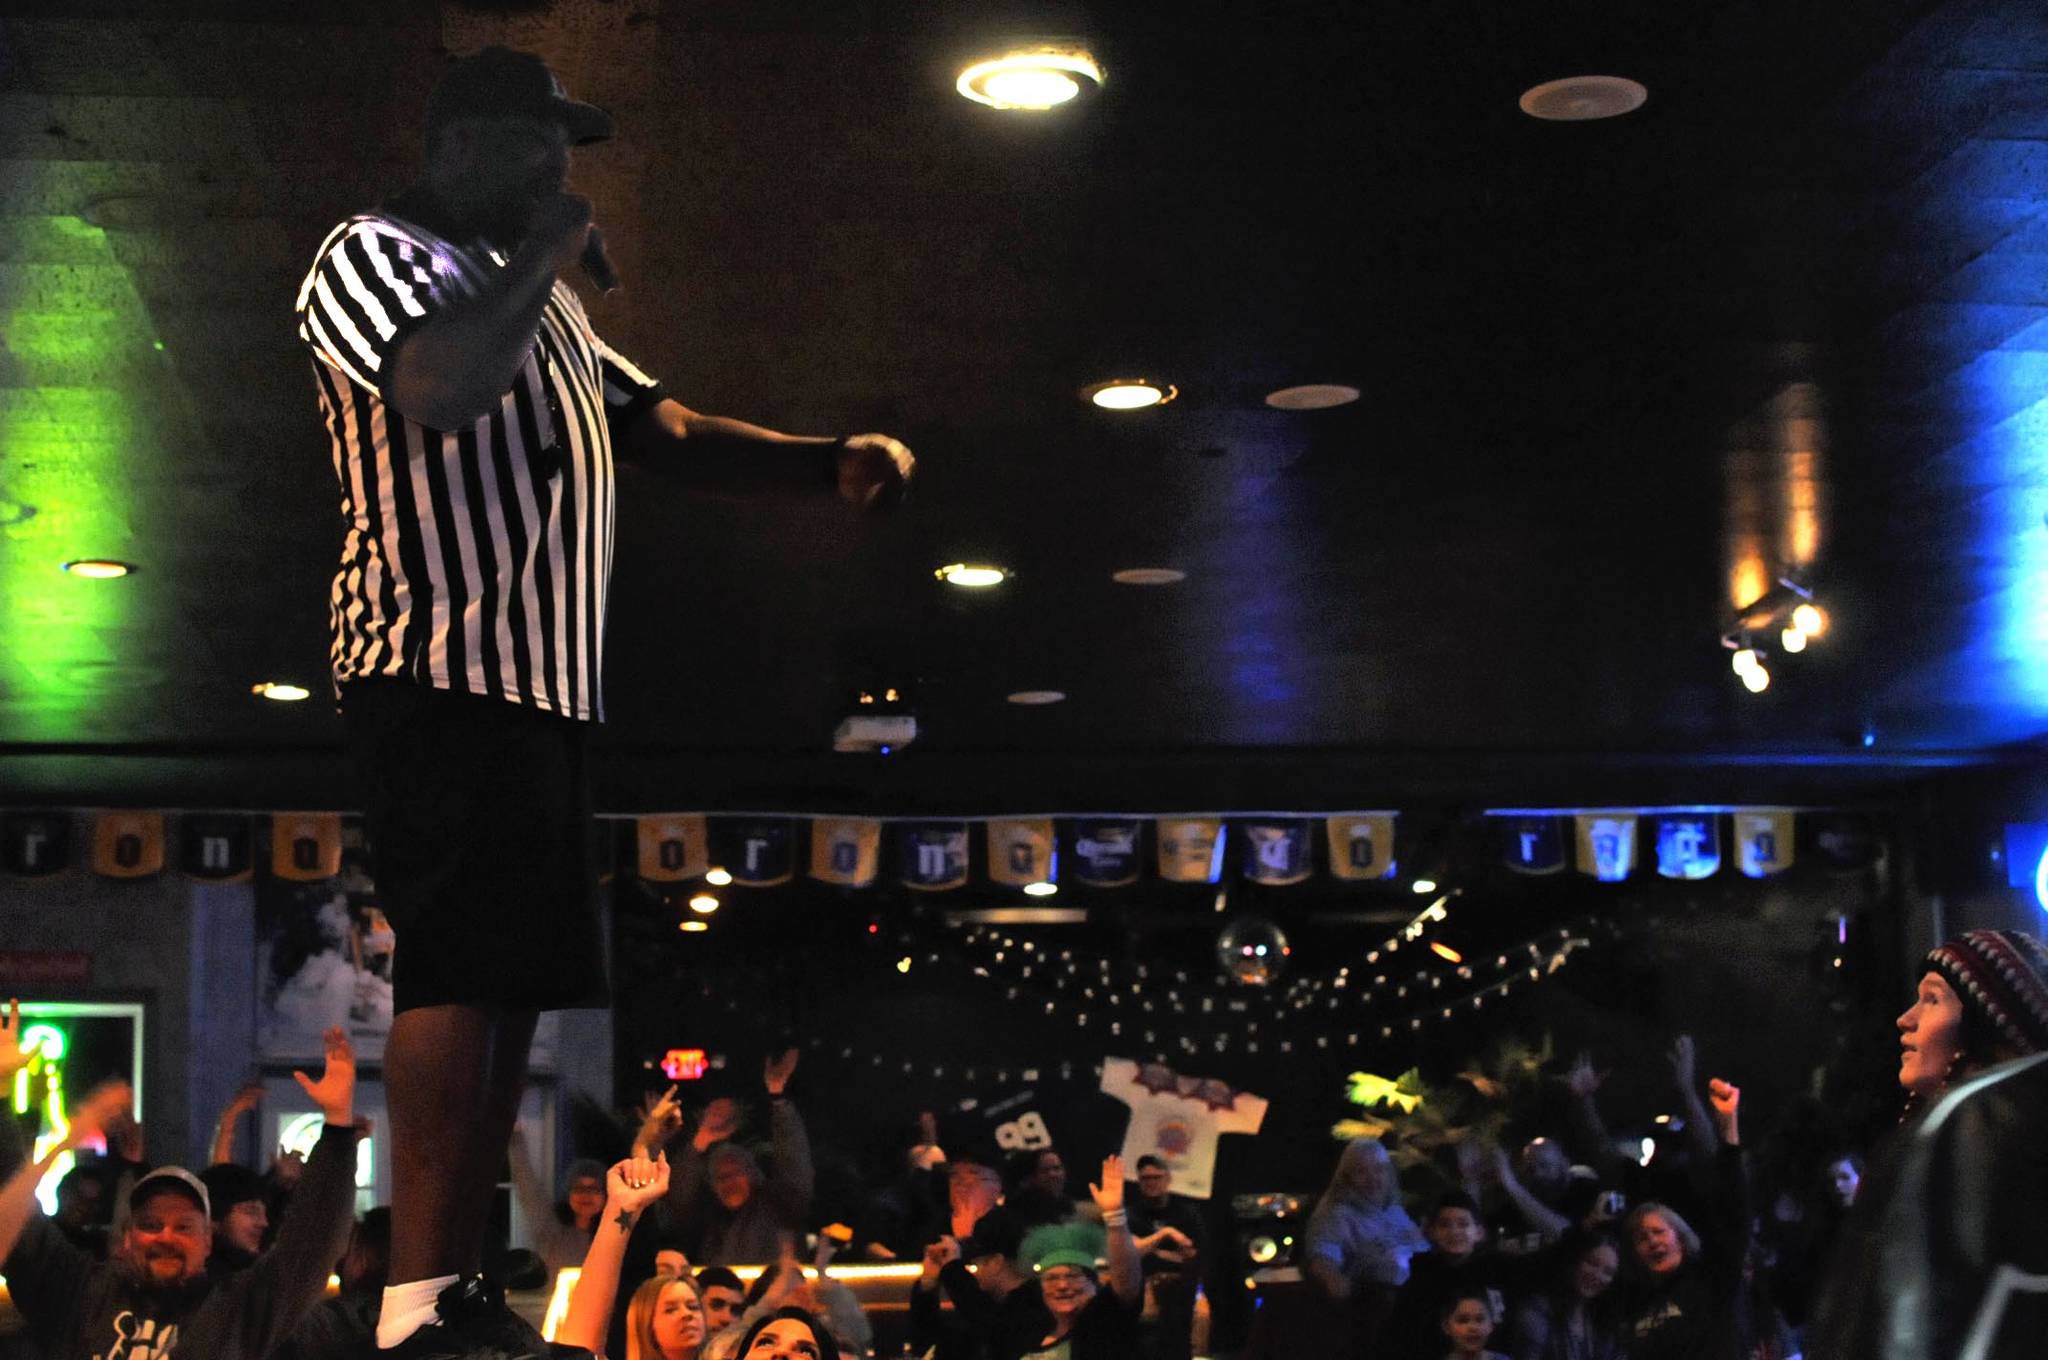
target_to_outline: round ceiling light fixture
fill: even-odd
[[[719,910],[721,904],[718,898],[708,893],[701,893],[691,896],[688,900],[688,906],[691,911],[700,915],[710,915]]]
[[[1185,580],[1186,572],[1177,569],[1167,568],[1130,568],[1113,572],[1111,578],[1116,583],[1137,586],[1161,586],[1175,584]]]
[[[1047,897],[1055,895],[1058,891],[1057,885],[1050,881],[1038,881],[1024,885],[1022,890],[1026,895],[1034,897]]]
[[[1007,695],[1007,702],[1023,706],[1040,706],[1054,704],[1065,701],[1066,695],[1061,691],[1046,689],[1042,690],[1022,690]]]
[[[705,882],[711,886],[720,887],[730,886],[733,882],[733,877],[729,871],[721,867],[714,866],[705,873]]]
[[[310,698],[310,690],[305,687],[287,682],[266,681],[254,684],[251,688],[252,694],[270,700],[280,702],[297,702]]]
[[[710,923],[702,919],[687,919],[680,922],[678,926],[679,930],[686,933],[703,933],[710,929]]]
[[[1293,411],[1304,411],[1328,409],[1359,401],[1361,393],[1358,388],[1339,384],[1308,384],[1284,388],[1268,393],[1264,400],[1270,408]]]
[[[89,579],[115,579],[127,576],[137,569],[134,564],[110,559],[75,559],[61,564],[61,569],[67,573]]]
[[[1012,576],[1006,568],[990,564],[960,563],[947,564],[937,569],[935,575],[938,579],[955,586],[970,589],[985,589],[1000,585]]]
[[[1594,121],[1622,116],[1639,108],[1647,101],[1647,89],[1641,83],[1624,77],[1600,75],[1582,75],[1544,82],[1527,90],[1520,96],[1519,106],[1526,115],[1545,121]]]
[[[1174,385],[1145,378],[1117,378],[1089,385],[1081,390],[1081,397],[1102,409],[1121,411],[1146,409],[1170,403],[1178,397],[1178,390]]]
[[[1104,79],[1101,67],[1088,52],[1074,47],[1046,46],[1011,52],[969,65],[959,75],[955,88],[964,97],[989,107],[1011,111],[1044,111],[1072,101],[1087,88],[1099,87]]]

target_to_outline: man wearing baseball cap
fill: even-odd
[[[0,1253],[13,1302],[47,1360],[261,1360],[319,1300],[353,1223],[355,1132],[353,1128],[354,1055],[342,1030],[326,1034],[326,1066],[319,1080],[296,1074],[326,1123],[272,1249],[246,1269],[224,1279],[210,1275],[207,1266],[214,1242],[210,1197],[202,1180],[181,1167],[161,1167],[137,1179],[130,1193],[128,1218],[107,1261],[98,1263],[35,1208],[32,1193],[39,1168],[24,1161],[14,1120],[0,1118],[0,1163],[11,1169],[0,1198],[10,1211],[0,1223]],[[124,1086],[94,1092],[73,1127],[96,1128],[106,1119],[105,1101],[132,1101]]]
[[[611,282],[590,201],[567,188],[571,149],[612,135],[610,116],[570,97],[539,56],[492,47],[453,62],[427,104],[424,175],[374,211],[350,216],[327,235],[295,304],[337,473],[345,537],[330,597],[332,670],[354,760],[380,900],[395,930],[394,1017],[385,1053],[394,1164],[391,1272],[376,1341],[409,1357],[459,1356],[477,1348],[545,1355],[547,1346],[477,1277],[490,1200],[515,1115],[531,1036],[540,1010],[609,1004],[596,899],[586,755],[589,726],[603,717],[603,630],[613,548],[616,463],[638,463],[683,486],[728,495],[835,496],[860,509],[893,502],[914,467],[908,448],[888,436],[800,437],[690,410],[600,337],[565,276],[579,269],[609,292]]]

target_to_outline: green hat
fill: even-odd
[[[1108,1237],[1100,1225],[1083,1221],[1039,1225],[1025,1235],[1018,1251],[1019,1258],[1034,1272],[1057,1266],[1075,1266],[1093,1271],[1106,1254]]]

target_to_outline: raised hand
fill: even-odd
[[[707,1105],[700,1119],[693,1141],[698,1151],[702,1152],[715,1143],[731,1138],[739,1128],[740,1108],[736,1102],[727,1097],[718,1097]]]
[[[1582,1099],[1589,1098],[1598,1091],[1604,1079],[1604,1074],[1594,1070],[1589,1053],[1581,1052],[1576,1057],[1572,1066],[1565,1075],[1564,1083],[1573,1095]]]
[[[1722,1142],[1735,1147],[1740,1144],[1738,1119],[1740,1099],[1740,1088],[1717,1077],[1708,1082],[1708,1092],[1713,1114],[1719,1127]]]
[[[650,1094],[644,1097],[639,1111],[640,1121],[633,1143],[635,1155],[644,1157],[659,1151],[681,1128],[683,1120],[678,1094],[678,1086],[672,1085],[666,1093],[657,1098]]]
[[[886,435],[869,433],[851,436],[842,441],[836,460],[837,490],[842,499],[865,510],[888,508],[900,499],[915,471],[916,461],[910,450],[898,440]]]
[[[296,1187],[303,1178],[305,1167],[305,1160],[303,1156],[280,1145],[271,1168],[271,1178],[278,1188],[288,1192]]]
[[[1674,1040],[1667,1054],[1675,1086],[1680,1092],[1690,1093],[1696,1091],[1697,1080],[1694,1042],[1690,1034],[1680,1034]]]
[[[107,1135],[112,1151],[113,1136],[111,1132],[133,1109],[133,1091],[125,1081],[114,1079],[96,1085],[70,1114],[67,1141],[73,1148]]]
[[[1091,1183],[1088,1188],[1092,1198],[1105,1217],[1123,1209],[1125,1188],[1124,1163],[1120,1155],[1112,1154],[1102,1161],[1101,1183]]]
[[[21,1030],[20,1005],[18,999],[10,999],[5,1015],[0,1017],[0,1081],[8,1080],[28,1065],[34,1054],[34,1049],[23,1050],[19,1041]]]
[[[666,1195],[669,1187],[669,1166],[663,1154],[651,1160],[637,1156],[622,1160],[611,1167],[607,1174],[607,1219],[616,1224],[620,1233],[628,1232],[642,1209]]]
[[[134,1163],[143,1163],[146,1159],[146,1146],[143,1127],[132,1115],[132,1100],[106,1122],[104,1128],[109,1155]]]
[[[295,1071],[293,1075],[302,1088],[320,1109],[326,1124],[331,1127],[351,1126],[354,1122],[353,1099],[356,1077],[355,1055],[346,1033],[340,1026],[327,1028],[323,1036],[325,1047],[325,1064],[321,1077],[317,1082],[302,1071]]]
[[[765,1060],[763,1074],[764,1084],[770,1096],[779,1096],[783,1094],[789,1080],[798,1065],[800,1051],[793,1047]]]

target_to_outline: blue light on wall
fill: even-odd
[[[2006,823],[2004,853],[2009,885],[2015,888],[2031,890],[2037,903],[2044,911],[2048,911],[2048,822]]]

